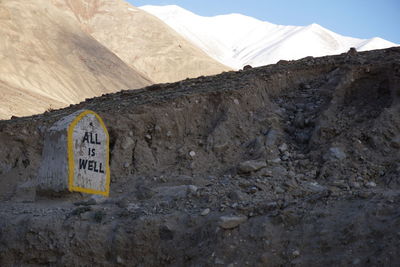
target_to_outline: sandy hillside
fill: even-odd
[[[230,69],[210,57],[204,52],[196,46],[190,43],[159,19],[137,8],[122,0],[51,0],[61,9],[77,19],[81,23],[82,28],[117,55],[129,65],[139,70],[156,82],[169,82],[181,80],[190,77],[197,77],[203,75],[217,74]]]
[[[139,74],[106,48],[82,30],[76,22],[53,6],[49,0],[29,0],[23,1],[9,0],[0,2],[0,92],[2,96],[0,100],[0,119],[8,118],[13,115],[22,116],[42,112],[50,108],[57,108],[81,101],[88,97],[91,97],[128,88],[139,88],[151,83],[149,79]]]

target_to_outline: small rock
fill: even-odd
[[[368,199],[374,196],[373,195],[371,192],[365,192],[361,191],[360,193],[359,191],[357,195],[359,195],[357,196],[363,199]]]
[[[157,132],[161,132],[162,129],[161,128],[159,125],[156,125],[154,128],[155,131]]]
[[[309,84],[301,83],[300,86],[301,89],[310,89],[311,87]]]
[[[284,161],[287,161],[289,159],[291,155],[288,151],[285,151],[282,157],[280,158]]]
[[[300,256],[300,251],[296,249],[296,250],[293,251],[292,254],[295,258],[296,257]]]
[[[295,178],[296,177],[296,173],[292,171],[289,171],[287,175],[289,178]]]
[[[326,187],[321,185],[316,182],[309,182],[311,183],[306,183],[303,185],[305,190],[310,191],[314,193],[320,193],[326,191],[327,189]]]
[[[196,155],[195,151],[190,151],[189,154],[190,157],[194,158]]]
[[[253,186],[249,188],[248,193],[253,194],[257,192],[258,192],[258,188],[255,186]]]
[[[146,134],[148,135],[145,135],[145,139],[150,140],[152,139],[152,136],[150,134]]]
[[[361,184],[358,182],[352,182],[351,185],[352,188],[357,189],[361,188]]]
[[[117,263],[119,264],[123,264],[124,262],[124,260],[119,256],[117,256]]]
[[[285,60],[280,60],[276,63],[280,65],[285,65],[289,64],[289,61]]]
[[[127,168],[131,165],[127,162],[124,163],[124,168]]]
[[[342,160],[346,158],[346,155],[344,151],[339,147],[331,147],[328,152],[328,153],[325,157],[325,159],[333,159]]]
[[[218,265],[224,265],[225,264],[224,260],[220,259],[221,258],[216,258],[215,260],[215,264]]]
[[[305,119],[303,114],[302,113],[298,113],[300,114],[297,114],[294,121],[294,125],[299,128],[304,128],[305,124]]]
[[[121,145],[123,150],[125,150],[129,149],[135,144],[134,140],[130,137],[129,136],[125,138]]]
[[[281,161],[281,159],[280,158],[277,158],[270,160],[267,162],[274,163],[280,163]]]
[[[264,168],[260,170],[257,174],[261,176],[268,177],[272,177],[272,171],[266,168]]]
[[[357,53],[357,51],[355,47],[351,47],[348,51],[347,54],[351,56],[355,56]]]
[[[197,191],[197,187],[193,185],[181,185],[177,186],[165,186],[159,187],[155,189],[156,192],[155,197],[157,197],[168,200],[175,199],[181,199],[187,197],[188,193],[192,193]]]
[[[188,190],[188,193],[195,194],[197,192],[198,188],[197,186],[193,185],[189,185],[187,186]]]
[[[140,209],[140,208],[141,207],[136,204],[132,203],[128,203],[128,205],[126,207],[127,211],[132,212],[134,212]]]
[[[287,144],[285,143],[281,144],[279,147],[279,151],[281,152],[285,152],[288,148]]]
[[[116,200],[116,205],[121,208],[126,208],[128,207],[130,203],[129,203],[128,199],[124,198],[119,199],[117,202]]]
[[[214,152],[218,153],[222,153],[226,151],[229,147],[229,143],[228,142],[224,142],[224,143],[214,145],[213,148]]]
[[[219,226],[224,229],[232,229],[237,227],[244,222],[247,221],[247,217],[245,216],[237,216],[231,215],[233,216],[221,216],[219,222]]]
[[[310,133],[304,132],[297,132],[299,133],[295,133],[295,138],[297,142],[305,144],[308,143],[309,140],[311,136],[310,137]]]
[[[265,161],[261,161],[249,160],[250,161],[246,161],[239,164],[239,171],[243,173],[248,173],[256,171],[261,169],[267,166],[266,162]]]
[[[291,135],[292,135],[294,134],[296,129],[295,128],[295,127],[288,125],[287,124],[284,128],[285,132],[286,132]]]
[[[239,100],[238,99],[234,99],[233,102],[237,105],[239,105]]]
[[[364,178],[360,176],[359,176],[355,178],[357,179],[355,180],[362,182],[364,181]]]
[[[243,193],[239,190],[233,190],[228,193],[228,197],[232,200],[237,201],[241,201],[245,199],[246,198],[244,194],[245,193]]]
[[[287,176],[287,169],[281,166],[276,166],[271,168],[272,174],[275,177],[282,177],[282,178],[286,176]]]
[[[278,186],[276,186],[275,189],[275,193],[281,194],[279,193],[285,193],[285,190]]]
[[[373,188],[377,186],[377,184],[375,182],[371,181],[366,183],[365,182],[365,186],[371,188]]]
[[[344,180],[337,180],[333,181],[331,185],[342,189],[348,189],[349,187],[346,181]]]
[[[315,170],[312,170],[308,173],[309,177],[314,178],[317,176],[317,170],[313,169]]]
[[[81,201],[74,202],[73,204],[76,206],[88,206],[95,205],[97,204],[95,199],[91,197],[91,198]]]
[[[201,212],[201,216],[206,216],[210,213],[210,209],[208,208],[205,209]]]
[[[91,199],[94,200],[95,204],[102,204],[108,201],[109,200],[108,198],[101,195],[93,195],[92,194]]]
[[[278,140],[279,136],[279,132],[278,131],[274,129],[270,129],[267,134],[266,137],[266,141],[265,145],[268,147],[271,147],[275,145]]]
[[[268,209],[269,210],[274,210],[278,208],[278,203],[275,201],[271,202],[270,202],[266,204],[266,206]]]
[[[396,137],[392,139],[391,144],[392,147],[398,149],[400,148],[400,136],[396,136]]]

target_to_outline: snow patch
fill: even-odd
[[[275,63],[282,59],[287,60],[294,60],[309,56],[320,56],[338,54],[348,51],[352,47],[362,51],[397,46],[397,44],[378,38],[374,38],[367,40],[343,36],[324,28],[316,23],[306,26],[286,26],[273,24],[240,14],[232,14],[209,17],[202,17],[175,5],[163,6],[156,6],[146,5],[139,8],[159,18],[185,38],[196,45],[216,60],[235,69],[239,69],[246,65],[252,65],[253,67]]]

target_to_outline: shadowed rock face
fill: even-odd
[[[72,103],[76,103],[87,98],[124,89],[142,87],[151,83],[149,79],[131,68],[115,55],[88,34],[81,30],[79,24],[56,8],[48,1],[43,0],[35,1],[10,1],[0,1],[0,33],[2,37],[0,41],[0,91],[2,95],[0,102],[0,118],[8,118],[12,115],[23,116],[43,112],[47,109],[64,107]]]
[[[130,90],[91,99],[68,108],[36,116],[0,122],[0,199],[0,264],[5,266],[14,264],[90,265],[203,266],[221,264],[272,266],[297,264],[301,266],[372,265],[396,266],[400,243],[398,236],[400,207],[399,155],[400,117],[399,108],[400,48],[306,59],[173,83],[153,85],[140,90]],[[80,195],[54,196],[34,195],[34,183],[41,157],[44,130],[62,117],[80,109],[94,109],[104,120],[110,134],[111,164],[111,192],[108,201]]]
[[[122,59],[127,64],[145,75],[155,82],[171,82],[206,75],[217,74],[230,69],[211,58],[198,48],[178,34],[159,19],[121,0],[52,0],[55,5],[75,19],[84,30]]]

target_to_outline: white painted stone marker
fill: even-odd
[[[110,174],[109,161],[109,137],[108,132],[100,116],[94,112],[89,110],[80,110],[62,119],[54,124],[46,133],[41,164],[38,177],[38,190],[59,192],[64,191],[76,191],[90,194],[109,195]]]

